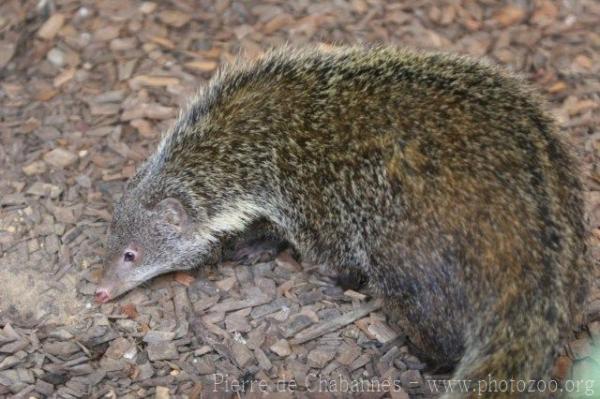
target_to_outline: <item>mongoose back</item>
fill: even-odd
[[[496,68],[462,57],[388,48],[341,48],[328,49],[276,50],[253,62],[236,64],[218,73],[189,105],[130,183],[115,208],[108,241],[108,266],[96,297],[104,302],[161,273],[202,265],[223,236],[243,231],[252,223],[263,218],[306,259],[327,264],[339,271],[366,275],[372,291],[384,299],[389,313],[401,325],[411,341],[433,365],[455,367],[455,378],[475,381],[489,379],[549,379],[555,352],[568,335],[585,295],[592,263],[585,261],[585,236],[580,184],[574,163],[557,135],[555,124],[543,111],[539,100],[520,80]],[[491,393],[485,397],[519,397],[518,393]]]

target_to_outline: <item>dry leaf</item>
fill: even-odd
[[[363,300],[367,297],[366,295],[356,291],[349,289],[345,291],[344,290],[344,295],[352,299]]]
[[[526,15],[524,9],[515,5],[508,5],[499,11],[494,17],[501,26],[506,27],[516,24],[522,21]]]
[[[215,286],[221,290],[226,292],[232,289],[236,282],[237,281],[235,277],[229,277],[215,282]]]
[[[99,29],[94,32],[93,37],[95,41],[109,41],[114,39],[118,37],[120,32],[120,27],[112,25],[104,27]]]
[[[179,283],[187,287],[188,287],[195,281],[195,277],[188,273],[184,272],[176,272],[174,276],[174,280]]]
[[[71,68],[62,72],[54,78],[53,84],[55,88],[58,88],[74,78],[77,69]]]
[[[276,16],[264,25],[262,31],[266,34],[271,34],[286,26],[292,25],[294,23],[294,19],[292,15],[285,13],[283,13]]]
[[[45,173],[47,169],[46,164],[42,161],[35,161],[23,167],[22,168],[23,172],[28,176],[30,176]]]
[[[44,161],[53,166],[57,168],[63,168],[68,166],[74,163],[78,159],[77,155],[69,151],[62,148],[55,148],[49,152],[44,155]]]
[[[283,251],[276,257],[275,262],[278,266],[282,267],[291,271],[298,271],[302,270],[302,266],[292,257],[289,251]]]
[[[244,24],[234,28],[233,31],[236,36],[238,40],[242,39],[249,34],[253,32],[254,32],[254,28],[252,26],[245,24]]]
[[[156,137],[156,133],[149,122],[144,119],[134,119],[130,121],[130,125],[137,129],[138,132],[142,137],[151,139]]]
[[[122,305],[120,309],[121,313],[127,316],[128,318],[133,319],[137,318],[138,314],[135,304],[130,303],[128,304]]]
[[[211,49],[204,51],[197,51],[189,54],[200,58],[215,59],[219,59],[220,56],[222,51],[221,48],[217,47],[212,47]]]
[[[371,323],[369,318],[367,317],[360,319],[355,321],[354,324],[362,331],[366,334],[369,339],[375,339],[375,335],[370,331],[369,330],[369,326]]]
[[[38,100],[39,101],[48,101],[54,97],[58,94],[58,90],[55,89],[49,86],[47,87],[43,87],[37,91],[34,95],[34,99]]]
[[[145,2],[143,2],[139,9],[140,11],[141,12],[145,14],[150,14],[154,12],[157,6],[157,4],[153,2],[147,1]]]
[[[12,58],[15,52],[16,46],[12,43],[0,42],[0,69],[4,67]]]
[[[192,399],[201,399],[203,398],[202,394],[204,390],[204,385],[200,382],[196,382],[198,383],[195,383],[193,388],[189,394],[189,398]]]
[[[291,295],[290,291],[294,286],[294,282],[290,280],[291,281],[287,281],[280,285],[277,289],[278,294],[289,298]]]
[[[570,116],[576,115],[582,113],[591,109],[597,108],[600,104],[593,100],[579,100],[568,108],[568,112]]]
[[[201,72],[210,72],[214,71],[217,67],[217,63],[213,61],[192,61],[184,64],[185,67],[189,69]]]
[[[547,91],[550,93],[557,93],[565,91],[567,88],[567,86],[565,82],[563,81],[558,81],[548,88]]]
[[[137,47],[138,43],[136,37],[129,37],[125,38],[116,38],[111,41],[109,47],[113,51],[126,51],[131,50]]]
[[[449,5],[445,7],[444,8],[441,14],[440,24],[443,25],[447,25],[451,24],[454,20],[456,15],[456,9],[453,5]]]
[[[179,79],[174,77],[163,76],[143,75],[139,75],[129,80],[129,84],[132,89],[137,90],[143,86],[158,87],[162,87],[166,86],[179,84]]]
[[[586,55],[580,54],[574,58],[573,63],[574,65],[587,70],[591,69],[593,66],[592,60],[588,57]]]
[[[228,0],[218,0],[214,2],[214,6],[215,10],[218,14],[220,14],[226,11],[230,6],[230,1]]]
[[[143,108],[145,117],[149,119],[156,119],[161,120],[173,118],[177,112],[176,108],[163,106],[159,104],[155,103],[149,104],[144,104]]]
[[[533,14],[531,18],[532,23],[544,26],[552,23],[558,18],[559,11],[556,5],[552,1],[546,0],[542,0],[544,1],[539,1]]]
[[[470,31],[473,32],[477,31],[481,29],[482,24],[479,20],[472,18],[467,18],[463,21],[463,25]]]
[[[179,28],[183,26],[188,23],[191,19],[191,15],[179,11],[173,10],[166,10],[159,13],[158,16],[161,21],[166,24],[174,27]]]
[[[170,40],[168,38],[156,36],[150,37],[150,41],[157,44],[170,50],[175,50],[176,48],[175,44]]]
[[[53,39],[62,27],[65,21],[65,15],[58,13],[51,16],[40,28],[37,33],[37,36],[43,39],[48,40]]]

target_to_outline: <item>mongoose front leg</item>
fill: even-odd
[[[364,273],[357,269],[353,268],[348,268],[339,272],[336,279],[339,286],[345,290],[349,290],[348,289],[356,291],[366,287],[368,283],[368,277]]]
[[[250,265],[271,260],[279,253],[288,248],[290,244],[279,236],[273,227],[268,221],[258,220],[250,225],[241,234],[226,238],[223,248],[223,260],[227,260],[246,265]]]
[[[273,259],[279,253],[288,247],[289,244],[285,241],[269,239],[255,239],[251,240],[245,240],[237,241],[231,251],[225,254],[224,259],[227,260],[231,260],[246,265],[253,265],[262,262],[266,262]]]

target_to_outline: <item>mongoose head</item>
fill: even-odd
[[[241,199],[235,184],[223,181],[215,164],[198,168],[193,180],[197,183],[203,183],[202,194],[196,194],[181,178],[181,168],[168,169],[163,160],[167,157],[162,153],[166,147],[162,146],[156,156],[146,163],[128,185],[123,196],[115,205],[107,242],[103,276],[96,291],[96,301],[103,303],[113,299],[158,275],[179,270],[186,270],[203,265],[212,264],[221,257],[223,241],[231,235],[241,231],[261,213],[260,209],[253,201]],[[207,171],[207,176],[203,176],[203,170]]]
[[[210,236],[197,233],[197,222],[191,218],[189,212],[179,199],[171,197],[160,200],[154,205],[144,205],[140,198],[136,198],[135,193],[128,193],[116,204],[112,221],[110,225],[105,264],[104,275],[96,291],[96,300],[102,304],[124,293],[138,285],[158,275],[172,271],[188,269],[203,261],[215,245]]]

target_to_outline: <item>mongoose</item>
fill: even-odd
[[[302,257],[347,273],[368,276],[370,289],[384,299],[389,312],[432,364],[456,368],[453,379],[476,380],[549,379],[554,355],[571,330],[586,292],[592,262],[587,262],[581,188],[576,167],[539,99],[521,80],[497,68],[463,57],[390,48],[345,47],[329,49],[276,50],[253,62],[241,62],[218,73],[194,99],[130,183],[116,205],[108,239],[108,267],[96,297],[102,303],[161,273],[202,265],[223,235],[240,233],[257,220],[267,220],[273,233],[292,244]],[[490,393],[484,397],[518,397],[519,393]]]

